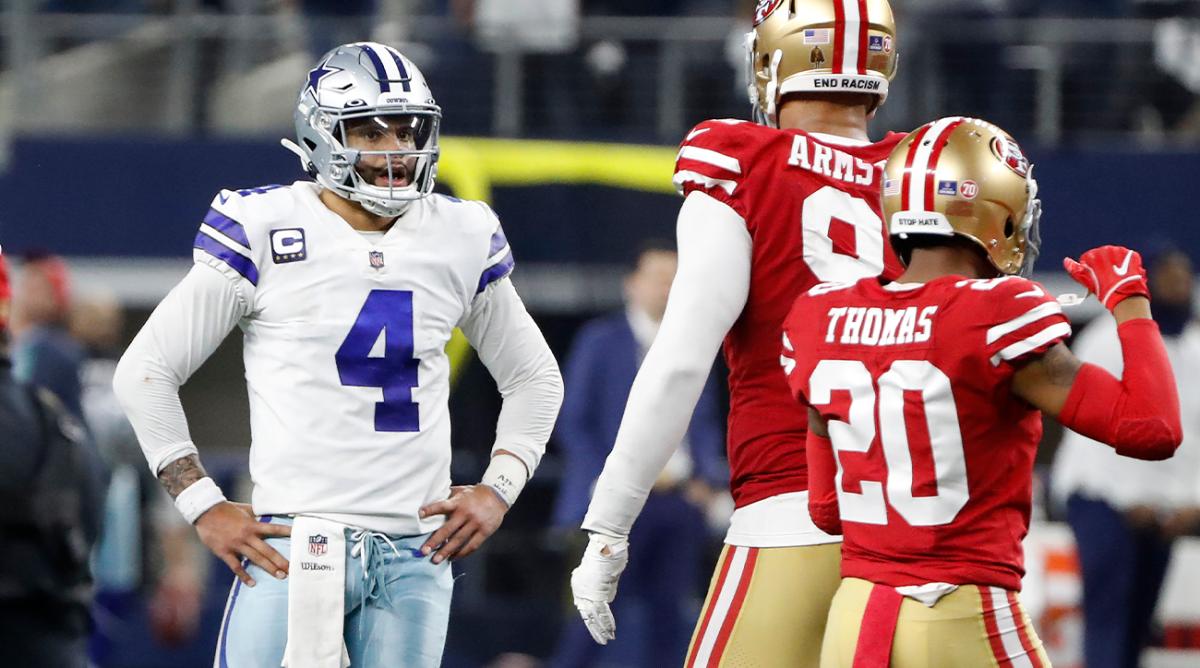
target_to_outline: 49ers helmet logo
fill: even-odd
[[[777,7],[781,4],[782,0],[759,0],[754,15],[753,26],[757,26],[769,16],[770,16]]]
[[[1029,171],[1029,163],[1016,142],[1009,138],[997,136],[991,141],[991,148],[994,155],[1010,169],[1019,176],[1026,177]]]

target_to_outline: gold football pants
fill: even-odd
[[[685,663],[686,668],[818,668],[820,649],[830,604],[839,584],[840,542],[820,545],[759,548],[725,545],[714,573],[706,600],[691,641]]]
[[[821,668],[888,668],[889,664],[879,660],[868,661],[864,646],[887,635],[878,625],[887,623],[886,615],[895,621],[894,636],[890,647],[890,668],[941,668],[1049,668],[1050,664],[1042,645],[1015,593],[996,587],[964,585],[942,598],[931,608],[916,600],[900,596],[897,611],[893,607],[890,613],[868,610],[869,605],[876,606],[884,597],[898,597],[894,590],[876,592],[885,596],[872,596],[873,587],[886,587],[855,578],[845,578],[834,597],[825,634],[820,664]],[[885,646],[882,653],[889,654]]]

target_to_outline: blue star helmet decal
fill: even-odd
[[[314,97],[317,97],[317,89],[321,80],[328,76],[337,72],[343,71],[344,69],[328,65],[328,59],[309,72],[308,77],[308,85],[305,92],[311,91]]]

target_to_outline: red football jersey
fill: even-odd
[[[1070,326],[1057,301],[1037,283],[1016,276],[976,281],[948,275],[920,286],[882,285],[878,279],[818,286],[798,298],[785,324],[785,369],[794,394],[826,418],[837,465],[828,467],[830,479],[812,480],[813,495],[834,488],[843,528],[842,575],[894,586],[939,582],[986,585],[1019,591],[1024,568],[1021,542],[1028,530],[1034,457],[1042,432],[1040,412],[1010,391],[1014,370],[1070,335]]]
[[[745,121],[715,120],[702,122],[687,135],[678,153],[674,181],[684,195],[698,190],[730,206],[745,221],[752,243],[751,280],[746,306],[725,339],[724,352],[729,374],[728,456],[731,468],[731,492],[738,507],[775,495],[808,489],[804,449],[807,415],[796,410],[779,369],[779,337],[788,308],[799,293],[822,281],[849,281],[882,273],[893,278],[902,269],[887,239],[881,211],[882,164],[904,134],[891,133],[882,141],[867,145],[797,130],[780,130]]]

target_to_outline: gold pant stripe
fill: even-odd
[[[817,668],[820,655],[820,647],[830,603],[839,583],[840,543],[822,545],[767,548],[725,546],[712,579],[705,605],[694,632],[685,663],[686,668],[771,668],[778,667]]]

